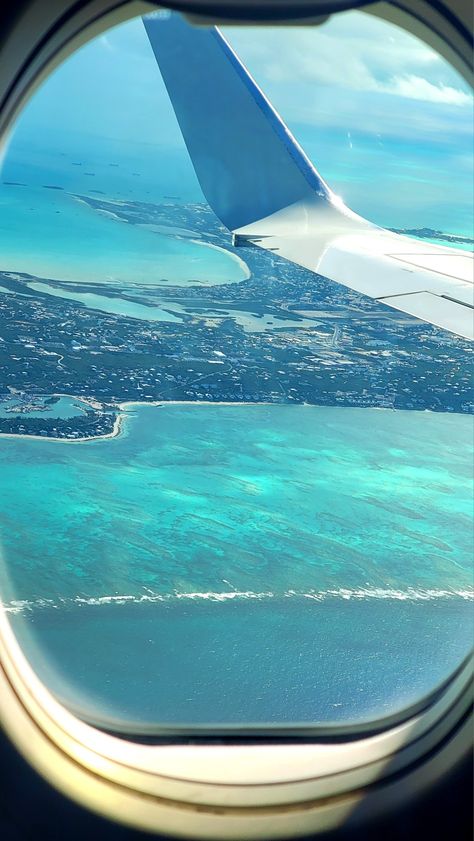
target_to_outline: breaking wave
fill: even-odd
[[[6,612],[15,614],[40,609],[58,609],[71,607],[152,603],[176,603],[182,600],[221,602],[248,600],[267,601],[273,599],[278,600],[287,598],[308,599],[318,602],[337,600],[382,600],[405,601],[430,601],[455,598],[474,601],[474,588],[462,589],[427,589],[409,588],[405,590],[377,588],[365,588],[353,589],[339,588],[319,591],[315,590],[304,591],[290,590],[279,592],[242,590],[218,591],[201,591],[158,593],[149,590],[140,594],[115,594],[91,597],[84,596],[66,597],[54,599],[42,598],[30,600],[16,600],[0,603]]]

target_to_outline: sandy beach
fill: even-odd
[[[5,438],[14,439],[21,439],[36,440],[72,444],[76,444],[109,439],[118,437],[122,433],[124,420],[127,416],[127,409],[134,406],[153,406],[158,407],[177,406],[181,405],[188,406],[200,405],[209,406],[237,406],[260,405],[275,405],[268,402],[257,402],[253,403],[232,401],[128,401],[119,404],[119,413],[115,421],[112,432],[101,435],[77,438],[57,438],[49,436],[32,435],[15,433],[0,433],[0,441]],[[72,400],[77,400],[90,405],[95,409],[101,404],[93,398],[76,397],[68,395],[59,395],[65,397],[71,397]]]
[[[0,441],[5,438],[29,439],[72,444],[84,443],[115,438],[122,434],[124,421],[127,416],[128,409],[135,406],[165,407],[178,406],[278,406],[282,404],[265,401],[236,401],[174,400],[166,401],[161,400],[157,401],[129,401],[118,403],[119,411],[113,429],[110,433],[88,437],[74,438],[57,438],[45,436],[11,433],[0,433]],[[93,408],[99,409],[102,403],[94,398],[81,397],[62,394],[57,396],[67,397],[89,405]],[[389,411],[397,411],[386,407],[371,407],[375,410],[384,412]],[[365,407],[338,407],[342,408],[359,408],[362,412]],[[305,403],[296,405],[305,406],[313,406],[314,404]]]
[[[222,246],[218,246],[207,241],[195,239],[191,240],[194,244],[204,246],[210,249],[216,250],[224,253],[236,262],[237,262],[244,273],[244,280],[251,278],[251,273],[249,268],[246,262],[238,255],[233,252]]]
[[[0,433],[0,441],[3,439],[16,439],[37,440],[60,443],[75,444],[108,439],[117,437],[122,431],[123,414],[118,414],[112,431],[103,435],[77,438],[57,438],[48,436],[21,434],[7,433]]]

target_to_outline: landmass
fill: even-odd
[[[247,264],[249,277],[243,281],[211,286],[194,283],[180,287],[168,278],[165,286],[76,283],[35,276],[19,271],[0,270],[0,284],[8,294],[0,294],[0,404],[13,396],[27,409],[0,415],[0,433],[80,440],[113,434],[123,402],[182,402],[281,403],[410,409],[449,412],[473,412],[472,345],[468,341],[374,301],[252,245],[234,248],[230,236],[206,205],[112,201],[80,195],[92,212],[111,213],[120,220],[135,225],[156,226],[160,231],[179,238],[179,230],[204,243],[224,249]],[[59,292],[90,293],[148,307],[157,307],[176,316],[174,321],[157,321],[112,314],[31,287],[37,282]],[[89,400],[87,409],[70,418],[52,418],[31,411],[32,395],[48,400],[59,394]]]
[[[461,236],[429,228],[411,229],[403,229],[391,228],[390,230],[395,233],[420,238],[437,239],[449,242],[469,245],[470,244],[474,244],[474,239],[466,236]]]

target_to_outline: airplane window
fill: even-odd
[[[317,27],[235,28],[195,30],[176,15],[159,13],[118,26],[77,51],[38,89],[14,128],[2,162],[0,192],[0,539],[2,604],[30,662],[54,694],[85,720],[122,732],[160,733],[173,729],[248,727],[368,725],[411,708],[437,689],[464,660],[473,642],[472,419],[472,99],[463,80],[431,49],[387,23],[353,11]]]

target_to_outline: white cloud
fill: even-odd
[[[473,99],[466,92],[448,85],[436,85],[422,77],[413,75],[395,77],[387,86],[380,86],[379,90],[407,98],[420,100],[429,102],[442,103],[459,106],[469,105]]]
[[[293,83],[296,91],[297,85],[305,82],[362,93],[378,92],[422,101],[464,106],[470,103],[472,99],[465,84],[440,56],[420,41],[392,25],[359,12],[353,12],[337,16],[321,27],[282,28],[263,30],[225,30],[239,55],[261,83]]]

